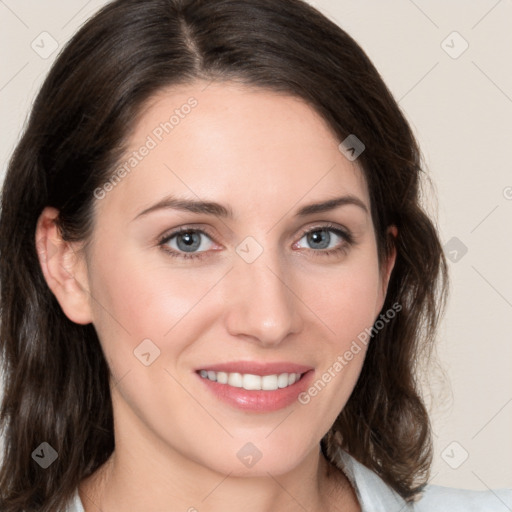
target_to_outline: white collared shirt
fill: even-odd
[[[427,485],[421,498],[416,502],[408,503],[375,473],[344,451],[338,450],[337,465],[345,474],[353,486],[358,497],[362,512],[512,512],[512,489],[474,491],[431,485]]]
[[[480,491],[475,491],[451,488],[434,485],[428,485],[420,499],[412,503],[408,503],[375,473],[360,463],[345,451],[339,449],[336,464],[344,473],[351,483],[356,493],[362,512],[512,512],[512,489],[507,489]],[[85,512],[77,490],[66,512]]]

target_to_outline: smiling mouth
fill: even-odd
[[[277,391],[275,390],[286,388],[294,384],[301,379],[304,373],[284,373],[261,376],[252,374],[232,373],[208,370],[201,370],[197,373],[203,378],[215,382],[236,388],[241,388],[248,390]]]

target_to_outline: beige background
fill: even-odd
[[[318,0],[310,2],[350,33],[362,46],[376,65],[410,121],[418,137],[437,192],[437,202],[430,200],[431,210],[437,212],[440,231],[450,262],[452,293],[439,338],[439,358],[450,380],[450,388],[433,381],[431,392],[436,449],[432,483],[476,489],[512,487],[512,342],[512,165],[512,67],[512,0],[391,1]],[[58,51],[47,57],[32,50],[32,43],[40,52],[52,50],[52,38],[60,47],[87,18],[106,2],[102,0],[2,0],[0,4],[1,31],[0,112],[1,116],[0,159],[2,173],[19,136],[33,98]]]

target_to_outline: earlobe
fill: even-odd
[[[55,208],[46,207],[38,219],[35,236],[36,248],[41,268],[46,281],[66,316],[72,321],[79,324],[87,324],[92,322],[92,317],[90,305],[90,295],[88,288],[86,265],[83,257],[72,243],[63,240],[61,233],[56,221],[59,213]]]

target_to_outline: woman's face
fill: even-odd
[[[171,457],[234,475],[260,475],[285,473],[314,451],[349,398],[362,367],[366,346],[359,336],[372,326],[382,307],[392,262],[380,272],[368,192],[357,162],[348,161],[323,119],[302,101],[285,95],[233,85],[197,83],[162,92],[148,103],[132,133],[124,172],[119,172],[114,183],[96,191],[95,226],[87,257],[86,287],[90,294],[90,314],[113,374],[112,391],[116,429],[116,449],[130,447],[132,457]]]

